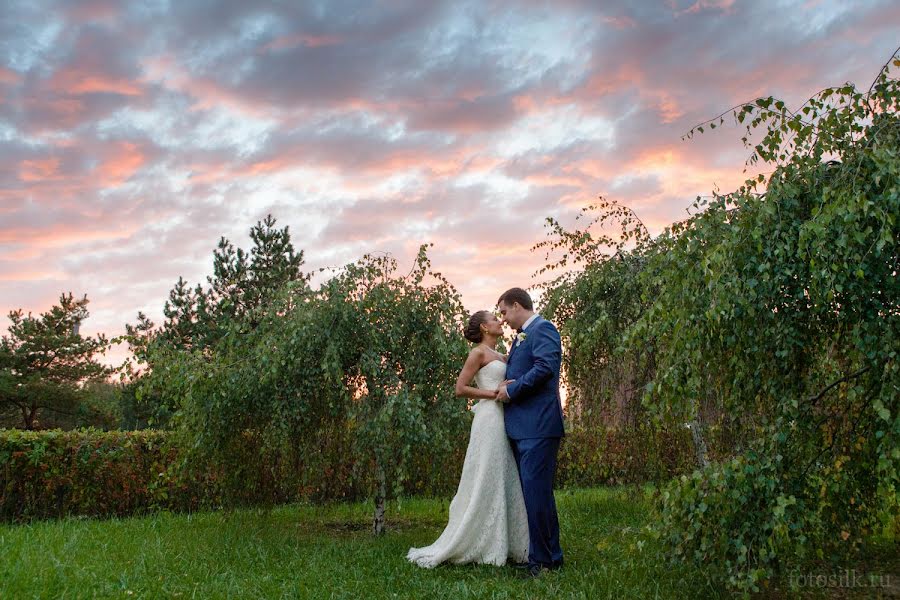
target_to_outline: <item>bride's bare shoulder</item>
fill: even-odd
[[[483,361],[485,357],[485,351],[483,347],[479,346],[474,346],[470,351],[468,355],[467,360],[473,360],[478,359],[479,363]]]

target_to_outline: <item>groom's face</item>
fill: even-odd
[[[515,302],[508,304],[504,302],[499,302],[498,307],[503,323],[507,324],[514,329],[518,329],[524,324],[527,319],[526,315],[527,311],[519,304]]]

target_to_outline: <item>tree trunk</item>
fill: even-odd
[[[386,480],[384,471],[380,462],[376,461],[376,483],[377,487],[375,499],[375,504],[373,524],[373,534],[377,536],[384,534],[385,518],[386,486]]]
[[[22,407],[23,423],[25,430],[33,430],[34,428],[37,409],[35,406],[30,409],[26,406]]]
[[[702,430],[702,425],[699,417],[699,413],[696,411],[694,417],[689,424],[690,429],[692,434],[692,438],[695,452],[695,456],[697,463],[700,468],[705,468],[709,466],[708,451],[707,445]]]

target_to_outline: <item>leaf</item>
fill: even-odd
[[[877,415],[883,420],[889,423],[891,415],[890,410],[886,407],[884,405],[880,399],[874,401],[872,406],[875,410]]]

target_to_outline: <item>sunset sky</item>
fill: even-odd
[[[341,265],[371,251],[394,253],[407,268],[419,243],[433,242],[433,266],[457,284],[469,309],[490,308],[501,291],[513,285],[529,286],[544,256],[529,249],[544,238],[543,219],[550,215],[570,224],[577,210],[602,195],[631,206],[655,234],[682,217],[696,196],[734,189],[745,177],[741,129],[732,126],[682,142],[681,137],[692,126],[741,102],[772,93],[795,107],[821,88],[850,81],[866,88],[900,42],[900,2],[887,1],[539,1],[227,2],[45,2],[4,0],[0,30],[0,312],[18,308],[42,313],[65,291],[89,296],[91,315],[81,332],[119,335],[140,309],[160,323],[164,300],[179,275],[196,284],[212,272],[212,251],[221,235],[247,248],[249,228],[269,212],[290,229],[296,247],[306,252],[308,267]]]

